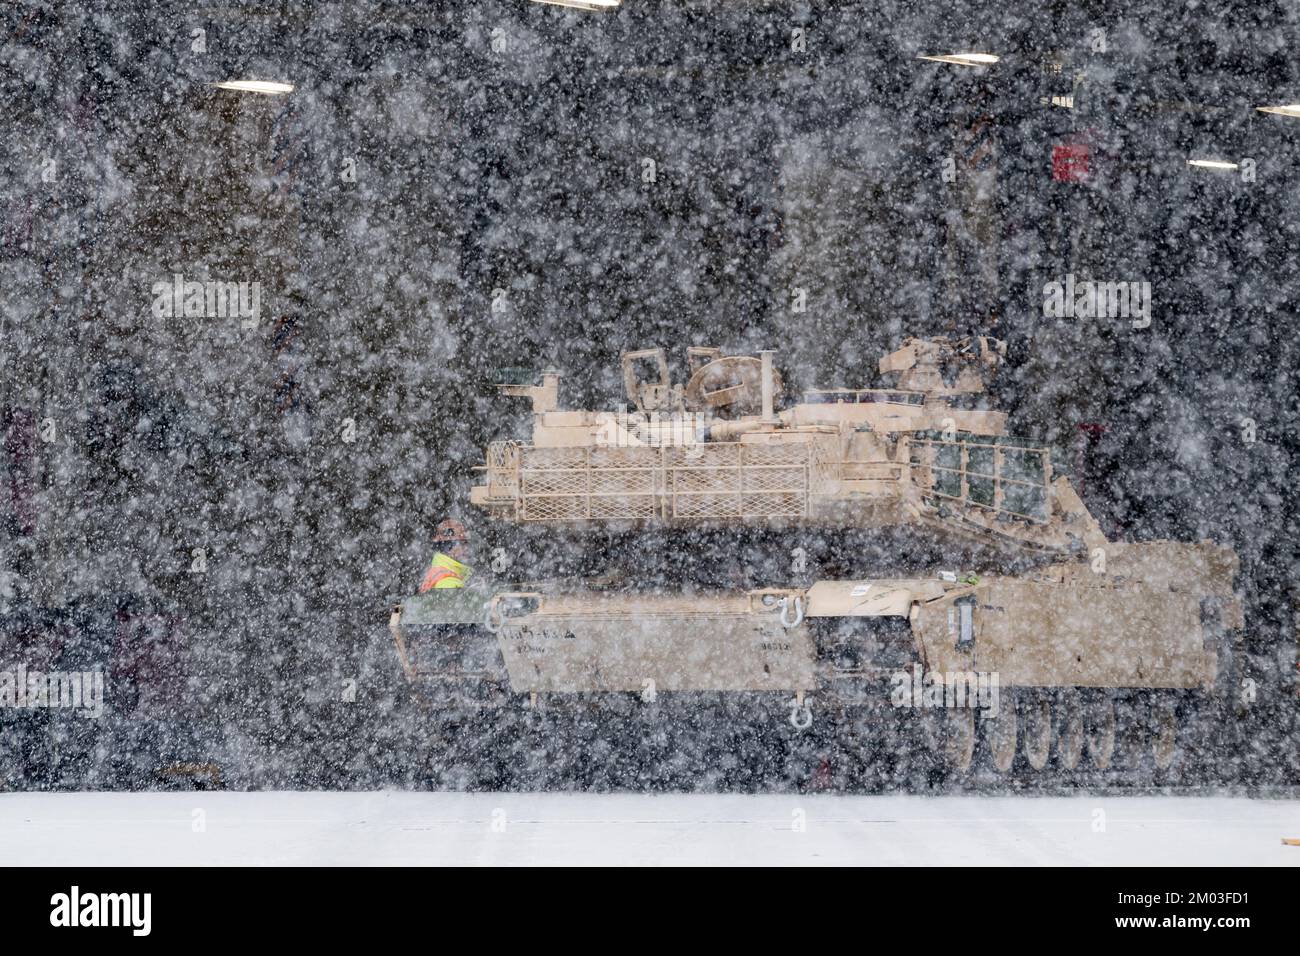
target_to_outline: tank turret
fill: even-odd
[[[505,393],[533,395],[531,439],[493,442],[486,453],[485,481],[472,490],[471,501],[497,519],[519,523],[775,524],[862,528],[913,524],[948,533],[998,538],[1031,549],[1061,552],[1099,547],[1106,539],[1065,478],[1053,473],[1050,451],[1041,443],[1009,437],[1004,412],[988,407],[986,389],[1005,357],[1005,343],[991,337],[910,339],[880,360],[880,373],[893,382],[879,387],[811,388],[780,407],[785,388],[770,351],[757,356],[729,356],[714,348],[689,348],[687,382],[673,384],[665,352],[658,348],[623,354],[622,371],[628,404],[614,411],[559,410],[553,377],[530,389],[502,385]]]

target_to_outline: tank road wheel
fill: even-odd
[[[1153,756],[1156,768],[1162,771],[1167,770],[1172,764],[1178,752],[1178,721],[1175,699],[1164,697],[1159,697],[1151,703],[1151,727],[1150,736]]]
[[[1075,770],[1080,763],[1085,741],[1082,700],[1079,692],[1073,689],[1069,689],[1061,693],[1057,703],[1057,758],[1061,767],[1069,772]]]
[[[1087,749],[1092,766],[1100,770],[1107,770],[1110,766],[1115,752],[1116,740],[1116,715],[1113,701],[1108,695],[1090,701],[1088,708],[1087,731]]]
[[[1052,711],[1049,699],[1043,693],[1033,693],[1026,698],[1023,710],[1023,751],[1030,766],[1036,771],[1042,770],[1048,761],[1052,736]]]
[[[1134,783],[1144,783],[1153,769],[1152,762],[1148,757],[1150,746],[1150,704],[1151,692],[1144,689],[1119,693],[1114,700],[1116,713],[1117,735],[1116,756],[1112,764],[1112,768],[1125,770],[1125,779]]]
[[[985,737],[993,767],[1000,773],[1007,773],[1014,762],[1017,746],[1017,719],[1015,697],[1008,693],[1004,693],[998,713],[995,717],[981,717],[985,730]]]
[[[973,708],[955,708],[947,712],[943,722],[944,739],[943,744],[943,753],[949,767],[955,772],[962,773],[969,771],[972,764],[976,739],[975,712]]]

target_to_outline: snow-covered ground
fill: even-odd
[[[1300,837],[1300,800],[1113,796],[999,797],[384,793],[152,793],[0,794],[0,856],[53,865],[242,864],[362,865],[369,864],[1049,864],[1252,864],[1300,866],[1300,847],[1282,846],[1282,837]]]

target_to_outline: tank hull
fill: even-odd
[[[438,621],[437,596],[425,595],[412,617],[399,605],[391,626],[409,675],[445,706],[499,711],[613,715],[704,700],[755,701],[780,724],[780,735],[800,734],[842,750],[846,734],[856,759],[897,749],[922,751],[952,772],[970,773],[983,752],[996,774],[1026,766],[1042,772],[1111,771],[1116,752],[1128,745],[1166,771],[1180,754],[1205,752],[1222,726],[1218,716],[1229,696],[1233,651],[1243,620],[1232,586],[1236,558],[1217,545],[1158,542],[1117,548],[1105,571],[1073,561],[1007,574],[818,581],[805,587],[653,593],[577,590],[560,587],[461,593]],[[438,648],[441,658],[416,652],[422,641]]]

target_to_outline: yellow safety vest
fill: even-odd
[[[439,551],[433,556],[430,566],[420,587],[420,593],[433,589],[459,588],[464,587],[466,580],[472,572],[472,568]]]

